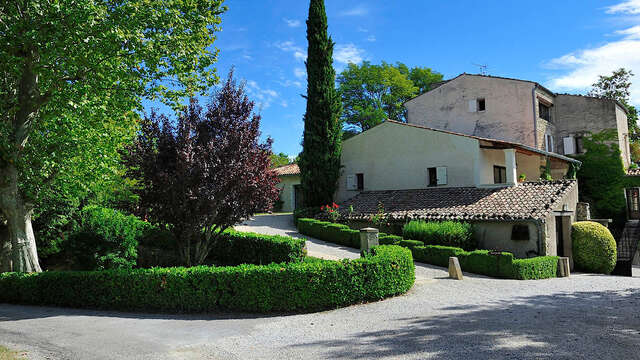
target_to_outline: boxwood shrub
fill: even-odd
[[[412,287],[415,277],[413,260],[410,251],[401,247],[381,245],[373,248],[370,254],[363,258],[353,260],[331,261],[327,260],[260,265],[247,264],[231,267],[154,268],[150,269],[115,270],[79,272],[7,273],[0,274],[0,302],[130,311],[185,312],[204,312],[224,310],[232,310],[256,312],[293,311],[310,311],[328,309],[364,302],[377,300],[406,292]]]
[[[604,226],[596,222],[586,221],[577,222],[572,225],[572,251],[574,259],[574,263],[577,270],[596,273],[610,274],[615,267],[617,259],[617,248],[615,240],[610,231]]]
[[[253,264],[263,264],[289,262],[298,262],[303,260],[305,255],[305,240],[286,236],[257,234],[256,233],[240,232],[233,230],[228,230],[221,234],[219,239],[214,243],[208,258],[219,264],[226,265]]]
[[[500,278],[525,279],[540,279],[556,277],[558,257],[552,256],[545,256],[526,259],[515,259],[512,253],[504,252],[497,252],[486,250],[467,251],[459,247],[436,245],[426,245],[422,241],[414,240],[405,240],[398,236],[379,233],[379,243],[396,244],[410,249],[413,255],[414,260],[425,263],[444,267],[448,267],[449,257],[458,257],[463,271]],[[325,231],[319,230],[331,223],[311,219],[300,219],[298,229],[302,233],[329,242],[338,242]],[[359,244],[352,247],[359,248]]]
[[[413,220],[403,226],[403,237],[406,239],[413,239],[421,241],[428,245],[437,245],[454,246],[462,248],[466,250],[472,250],[477,248],[472,236],[472,226],[468,223],[451,221],[433,222],[427,222],[419,220]]]

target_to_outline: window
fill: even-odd
[[[574,137],[572,136],[568,136],[563,138],[564,154],[566,155],[575,154],[576,152],[576,141]]]
[[[494,178],[494,183],[497,184],[501,184],[506,183],[506,167],[500,166],[493,166]]]
[[[512,230],[511,239],[514,240],[529,240],[529,230],[527,225],[514,225],[512,226]]]
[[[485,100],[484,98],[481,98],[477,99],[477,111],[481,112],[486,110],[485,104]]]
[[[550,106],[539,101],[538,103],[539,107],[539,118],[549,121],[551,121],[551,110]]]
[[[358,173],[357,175],[356,173],[357,183],[357,190],[363,190],[364,188],[364,176],[362,173]]]
[[[437,184],[437,170],[434,166],[433,168],[428,168],[428,186],[436,186]]]
[[[427,186],[447,185],[447,167],[433,167],[427,169]]]
[[[545,137],[545,145],[546,151],[551,152],[555,151],[554,150],[553,143],[553,136],[550,134],[546,134]]]

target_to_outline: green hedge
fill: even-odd
[[[419,220],[413,220],[403,226],[403,237],[406,239],[413,239],[421,241],[428,245],[435,245],[454,246],[462,248],[466,250],[472,250],[477,248],[472,236],[472,227],[469,223],[449,221],[435,222],[427,222]]]
[[[556,277],[558,264],[558,257],[554,256],[542,256],[538,257],[523,259],[513,259],[514,278],[522,280],[553,278]]]
[[[572,251],[574,260],[575,268],[581,271],[597,273],[610,274],[615,267],[617,260],[617,248],[615,240],[608,228],[597,222],[585,221],[577,222],[572,225]]]
[[[316,261],[261,265],[249,264],[231,267],[164,268],[78,272],[6,273],[0,274],[0,302],[131,311],[188,312],[201,312],[235,310],[256,312],[324,310],[357,303],[377,300],[406,292],[412,287],[415,279],[413,259],[409,250],[396,246],[376,246],[365,258],[339,261]]]
[[[394,235],[389,235],[384,233],[380,233],[379,236],[379,243],[382,245],[397,245],[404,239],[400,236]]]
[[[305,255],[305,240],[284,236],[240,232],[233,230],[228,230],[222,233],[211,249],[209,258],[217,263],[225,265],[254,264],[259,265],[263,264],[289,262],[298,262],[303,260]]]
[[[558,257],[553,256],[545,256],[527,259],[514,259],[513,254],[505,252],[496,252],[485,250],[466,251],[458,247],[435,245],[425,245],[422,241],[414,240],[405,240],[397,236],[380,233],[378,241],[398,245],[409,248],[413,255],[414,260],[425,263],[444,267],[448,267],[449,257],[458,257],[463,271],[500,278],[525,279],[540,279],[556,277]],[[336,243],[336,238],[332,237],[332,234],[325,230],[330,223],[312,219],[300,219],[298,223],[298,232],[323,240]],[[359,245],[353,247],[359,248]]]

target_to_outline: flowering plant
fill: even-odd
[[[321,206],[321,211],[325,212],[328,217],[332,222],[336,222],[340,216],[339,211],[338,212],[339,205],[334,202],[330,205],[325,205]]]

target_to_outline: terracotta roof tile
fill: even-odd
[[[630,176],[640,176],[640,168],[636,168],[634,169],[628,169],[627,171],[627,175]]]
[[[275,171],[278,176],[291,175],[298,175],[300,174],[300,170],[297,164],[293,163],[294,164],[290,164],[286,165],[273,169]]]
[[[354,220],[361,219],[367,219],[378,211],[378,203],[383,204],[384,212],[390,220],[420,219],[431,220],[496,220],[500,221],[525,220],[542,220],[551,212],[554,205],[576,186],[576,180],[561,180],[545,182],[530,182],[508,187],[493,188],[460,187],[405,190],[373,191],[363,192],[342,204],[340,209],[343,216]],[[349,217],[348,210],[353,205],[353,212]]]

